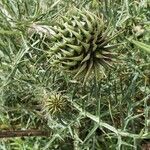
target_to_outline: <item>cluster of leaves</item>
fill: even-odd
[[[0,141],[0,149],[5,150],[35,149],[36,150],[58,149],[62,150],[69,149],[94,149],[119,149],[133,149],[140,148],[142,142],[150,139],[150,57],[149,53],[150,33],[150,13],[149,11],[150,5],[147,0],[127,0],[123,1],[117,0],[111,0],[105,1],[99,0],[63,0],[52,1],[44,0],[0,0],[0,103],[0,130],[10,130],[41,129],[52,132],[50,136],[46,138],[38,137],[32,137],[9,139],[4,139]],[[60,73],[59,70],[53,70],[50,65],[48,40],[39,25],[53,25],[59,16],[67,13],[68,9],[74,6],[80,8],[85,8],[89,11],[95,12],[100,15],[103,14],[104,19],[108,21],[110,27],[114,28],[114,32],[121,31],[125,31],[114,40],[119,44],[119,48],[115,50],[119,57],[116,65],[111,69],[106,72],[107,77],[98,81],[94,79],[89,81],[83,86],[81,82],[73,80],[71,77]],[[65,109],[56,116],[50,114],[45,116],[42,109],[41,102],[45,102],[51,95],[54,91],[65,97]],[[38,34],[32,31],[31,27],[37,29]]]

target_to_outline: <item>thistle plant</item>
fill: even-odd
[[[150,24],[149,20],[150,13],[148,0],[142,0],[124,1],[116,0],[114,1],[110,0],[106,1],[90,0],[85,1],[77,0],[44,0],[0,0],[0,99],[1,103],[0,108],[0,138],[4,138],[0,141],[0,150],[25,149],[32,149],[36,150],[41,149],[82,150],[87,149],[94,150],[107,149],[111,150],[138,149],[146,149],[147,144],[149,147],[150,133],[150,68],[149,46],[150,40]],[[121,36],[117,36],[118,31],[126,31]],[[115,64],[120,57],[121,63]],[[141,27],[141,32],[134,28]],[[77,84],[82,81],[87,84]],[[108,78],[100,80],[103,76]],[[118,44],[120,49],[115,49]],[[116,69],[111,69],[114,65]],[[71,79],[76,78],[78,81]],[[9,139],[3,139],[10,137]],[[21,137],[28,136],[25,138]]]
[[[101,76],[105,76],[104,69],[112,67],[112,61],[115,57],[115,53],[111,51],[113,47],[109,43],[113,38],[110,34],[110,29],[105,27],[105,23],[103,19],[88,11],[84,10],[80,10],[76,9],[75,14],[70,17],[66,16],[62,16],[60,22],[55,26],[50,28],[54,31],[52,39],[54,40],[53,44],[50,50],[50,54],[52,57],[51,61],[53,66],[57,66],[58,67],[65,72],[69,72],[74,75],[74,78],[79,77],[84,77],[84,84],[90,75],[94,74],[97,79]]]

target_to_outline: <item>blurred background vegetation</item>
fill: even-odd
[[[0,130],[3,131],[25,130],[29,129],[42,130],[46,131],[51,134],[47,137],[32,137],[4,138],[0,140],[0,150],[93,150],[115,150],[133,150],[142,149],[142,144],[150,142],[150,57],[149,53],[150,45],[150,0],[109,0],[105,1],[101,0],[11,0],[0,0]],[[42,27],[47,26],[53,26],[61,15],[66,15],[68,11],[74,8],[85,9],[103,17],[106,22],[112,27],[114,33],[124,31],[113,40],[120,45],[114,51],[118,54],[118,59],[113,68],[106,71],[107,77],[97,81],[94,79],[90,80],[83,86],[81,81],[74,80],[69,76],[60,73],[59,70],[53,70],[50,65],[50,58],[48,57],[49,49],[48,44],[50,39],[45,36],[44,31]],[[58,116],[44,113],[42,105],[53,93],[60,93],[65,100],[65,109]]]

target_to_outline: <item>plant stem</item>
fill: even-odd
[[[106,123],[101,120],[99,120],[99,117],[95,116],[90,113],[86,111],[82,111],[84,110],[78,105],[79,104],[73,103],[73,106],[83,115],[89,118],[98,124],[102,127],[106,128],[107,129],[116,134],[116,136],[128,137],[132,138],[141,139],[150,138],[150,134],[149,133],[145,133],[137,134],[131,133],[124,131],[119,130],[112,126]],[[149,95],[144,98],[145,100],[149,99],[149,97],[150,95]]]

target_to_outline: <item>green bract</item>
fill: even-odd
[[[70,17],[65,17],[63,16],[61,20],[57,25],[58,26],[51,27],[51,28],[55,33],[52,38],[54,41],[54,43],[52,47],[50,52],[52,56],[52,64],[62,69],[63,71],[72,73],[76,79],[76,77],[84,77],[84,83],[90,75],[94,73],[94,74],[97,78],[102,75],[104,75],[104,68],[111,67],[111,63],[113,56],[114,58],[114,53],[111,52],[112,47],[108,45],[108,43],[112,37],[108,36],[109,32],[106,28],[104,23],[102,19],[94,14],[88,11],[84,10],[82,11],[77,9],[75,14]]]

